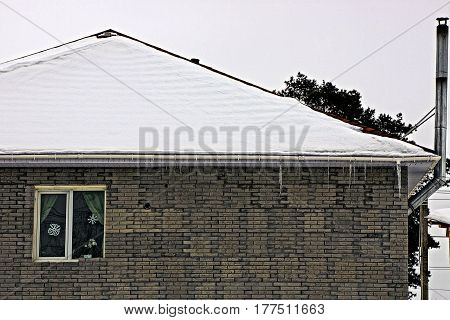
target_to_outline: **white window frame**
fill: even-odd
[[[105,257],[105,252],[106,210],[106,185],[93,185],[89,186],[35,186],[34,211],[33,243],[32,254],[33,262],[77,262],[79,259],[72,259],[72,243],[73,221],[73,191],[100,191],[105,192],[104,201],[105,201],[104,206],[105,210],[104,215],[104,222],[103,226],[104,230],[103,237],[102,257]],[[40,237],[40,217],[41,195],[45,194],[66,194],[66,211],[65,246],[65,257],[39,257]]]

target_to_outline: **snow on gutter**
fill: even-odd
[[[0,164],[11,163],[26,163],[30,164],[37,163],[41,160],[48,162],[52,161],[60,163],[82,160],[82,162],[90,162],[94,163],[98,160],[109,160],[110,162],[128,160],[135,161],[144,160],[167,161],[215,161],[219,160],[230,161],[292,161],[300,162],[305,161],[333,162],[350,161],[370,163],[411,163],[421,161],[433,162],[433,166],[440,160],[440,156],[435,155],[423,156],[405,156],[401,157],[377,156],[352,156],[318,155],[303,155],[281,154],[209,154],[195,153],[191,154],[185,153],[171,153],[133,154],[107,153],[53,154],[39,154],[0,154]]]

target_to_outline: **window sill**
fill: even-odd
[[[100,257],[88,258],[81,257],[77,259],[79,260],[78,261],[82,262],[89,261],[102,261],[100,260],[104,259],[104,257]]]
[[[42,258],[37,258],[39,259],[34,259],[33,262],[38,263],[52,262],[53,263],[65,263],[70,262],[74,263],[75,262],[79,262],[79,259],[60,259]]]
[[[38,258],[33,260],[33,263],[49,263],[47,262],[56,263],[74,263],[90,261],[100,261],[105,258],[102,257],[90,258],[79,257],[81,258],[75,259],[70,259],[42,258]]]

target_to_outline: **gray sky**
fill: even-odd
[[[330,80],[347,68],[446,3],[442,0],[365,0],[300,0],[264,0],[242,1],[188,0],[142,1],[42,0],[38,1],[20,0],[1,0],[62,41],[68,41],[106,29],[111,28],[185,56],[200,58],[201,62],[270,89],[278,89],[288,77],[300,71],[318,80]],[[335,81],[339,87],[358,90],[362,93],[365,105],[392,114],[402,112],[407,121],[416,122],[434,103],[435,17],[450,15],[450,4],[437,12]],[[1,36],[0,61],[6,60],[59,44],[58,42],[7,8],[0,1],[0,16]],[[412,137],[419,143],[432,147],[433,120]]]
[[[200,0],[128,1],[112,0],[104,1],[82,0],[0,0],[0,62],[56,45],[60,43],[1,4],[7,4],[63,42],[69,41],[110,28],[119,31],[187,57],[197,57],[205,64],[270,89],[281,89],[284,80],[300,71],[317,80],[330,80],[446,3],[446,0],[297,0],[255,0],[249,1],[227,0]],[[333,83],[342,88],[355,89],[361,92],[365,105],[393,115],[402,112],[407,121],[415,122],[434,105],[435,17],[450,15],[450,5],[447,5],[338,79]],[[430,121],[411,137],[419,143],[432,148],[434,121]],[[433,208],[448,207],[448,201],[430,201]],[[434,198],[443,198],[437,194]]]

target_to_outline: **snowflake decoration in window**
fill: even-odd
[[[92,224],[93,225],[97,222],[99,221],[98,216],[94,214],[93,214],[89,217],[88,218],[88,223]]]
[[[55,236],[55,237],[59,235],[60,233],[61,228],[59,224],[50,224],[50,226],[48,230],[48,234],[51,236]]]

